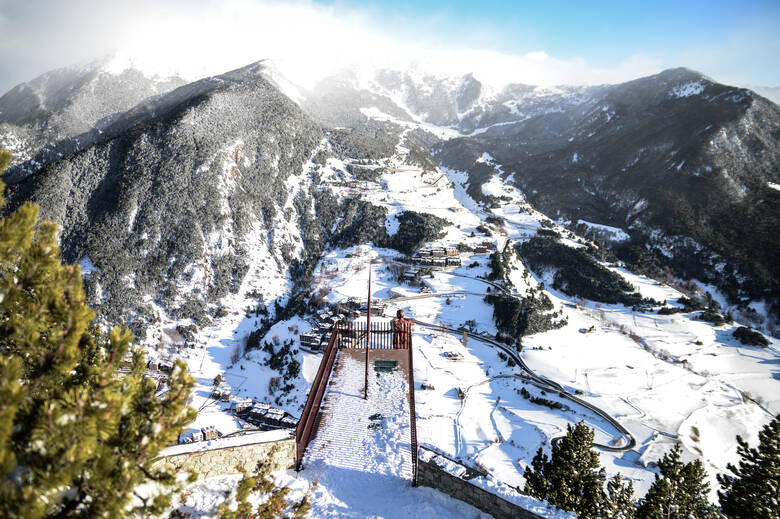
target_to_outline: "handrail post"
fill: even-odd
[[[418,451],[417,435],[416,426],[415,393],[415,389],[413,367],[413,351],[411,327],[412,323],[408,321],[405,325],[406,330],[403,332],[408,334],[407,340],[408,348],[408,370],[410,419],[410,432],[412,464],[412,486],[417,487]]]
[[[369,261],[368,297],[367,304],[367,319],[366,342],[365,369],[365,376],[364,397],[367,401],[368,393],[369,358],[370,341],[371,323],[371,272],[372,272],[370,259]]]

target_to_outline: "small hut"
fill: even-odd
[[[184,444],[203,441],[203,434],[201,430],[196,428],[190,428],[181,433],[178,438],[178,444]]]
[[[216,439],[220,436],[215,426],[207,426],[202,429],[203,439],[206,441]]]

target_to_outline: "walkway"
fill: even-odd
[[[429,488],[410,486],[411,468],[408,386],[403,358],[408,353],[403,350],[371,350],[372,359],[398,360],[398,370],[388,373],[376,373],[372,360],[369,375],[369,399],[363,400],[365,350],[344,348],[339,351],[331,382],[324,400],[316,433],[306,451],[303,461],[304,470],[300,474],[310,481],[318,479],[322,484],[315,493],[313,504],[317,517],[361,518],[372,517],[407,519],[413,517],[481,517],[478,510]]]
[[[318,429],[307,450],[303,463],[307,470],[316,470],[322,464],[354,471],[388,475],[409,480],[411,475],[409,412],[408,399],[408,385],[403,367],[389,373],[377,373],[373,368],[373,360],[369,374],[369,400],[363,400],[364,370],[364,349],[341,349],[322,408]],[[372,350],[372,359],[378,358],[379,350]],[[381,353],[406,353],[399,350],[390,350]],[[370,419],[377,414],[382,415],[380,419]]]

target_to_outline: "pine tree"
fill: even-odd
[[[11,153],[4,149],[0,148],[0,176],[4,173],[11,161],[12,157]],[[0,188],[0,207],[3,207],[5,205],[5,201],[1,193],[4,188]]]
[[[550,463],[548,457],[541,446],[532,460],[531,466],[526,468],[524,472],[524,476],[526,481],[525,488],[525,492],[539,499],[548,500],[549,496],[549,482],[546,476],[546,470]]]
[[[553,443],[550,461],[540,449],[525,472],[526,484],[526,491],[535,497],[546,500],[559,508],[575,512],[581,519],[592,519],[600,517],[601,506],[604,499],[603,482],[605,478],[605,470],[600,466],[598,454],[593,449],[594,432],[581,421],[576,426],[568,425],[566,436]]]
[[[234,493],[225,503],[221,504],[218,510],[218,519],[301,519],[306,518],[311,508],[308,494],[303,497],[301,501],[292,504],[287,500],[290,489],[277,487],[271,475],[272,469],[271,461],[274,457],[275,450],[267,458],[257,463],[255,474],[251,475],[242,470],[243,476],[239,482]],[[256,506],[249,503],[249,497],[253,494],[259,494],[263,501]]]
[[[685,464],[681,460],[681,449],[679,445],[676,446],[659,461],[660,476],[656,474],[654,482],[637,510],[637,516],[641,519],[714,519],[718,517],[717,509],[708,502],[709,485],[706,481],[706,473],[700,459]]]
[[[741,437],[737,436],[738,446],[738,453],[741,459],[737,468],[732,464],[727,465],[727,469],[734,475],[718,474],[718,480],[722,489],[718,494],[723,514],[730,519],[780,519],[780,415],[778,415],[759,432],[759,448],[751,448]]]
[[[613,519],[634,519],[636,512],[635,503],[633,497],[633,484],[630,480],[624,485],[621,477],[619,473],[607,482],[607,490],[602,509],[602,517]]]
[[[183,426],[194,419],[194,412],[187,405],[193,383],[181,361],[177,362],[170,376],[167,393],[162,398],[155,395],[156,385],[144,376],[146,361],[140,350],[131,349],[132,336],[127,330],[116,327],[105,334],[92,324],[95,315],[87,306],[79,267],[61,265],[56,227],[52,222],[38,222],[38,207],[28,202],[0,221],[0,517],[15,518],[124,517],[160,513],[168,506],[170,493],[178,484],[176,474],[153,464],[161,448],[173,442]],[[147,495],[138,493],[139,484],[156,481],[158,490]],[[127,355],[131,355],[128,373],[121,377],[116,371]],[[0,166],[8,165],[8,154],[0,150]]]

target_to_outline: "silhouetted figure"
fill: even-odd
[[[392,321],[393,335],[393,349],[408,349],[410,342],[411,328],[414,324],[412,321],[405,318],[405,314],[403,310],[397,310],[397,318]]]

